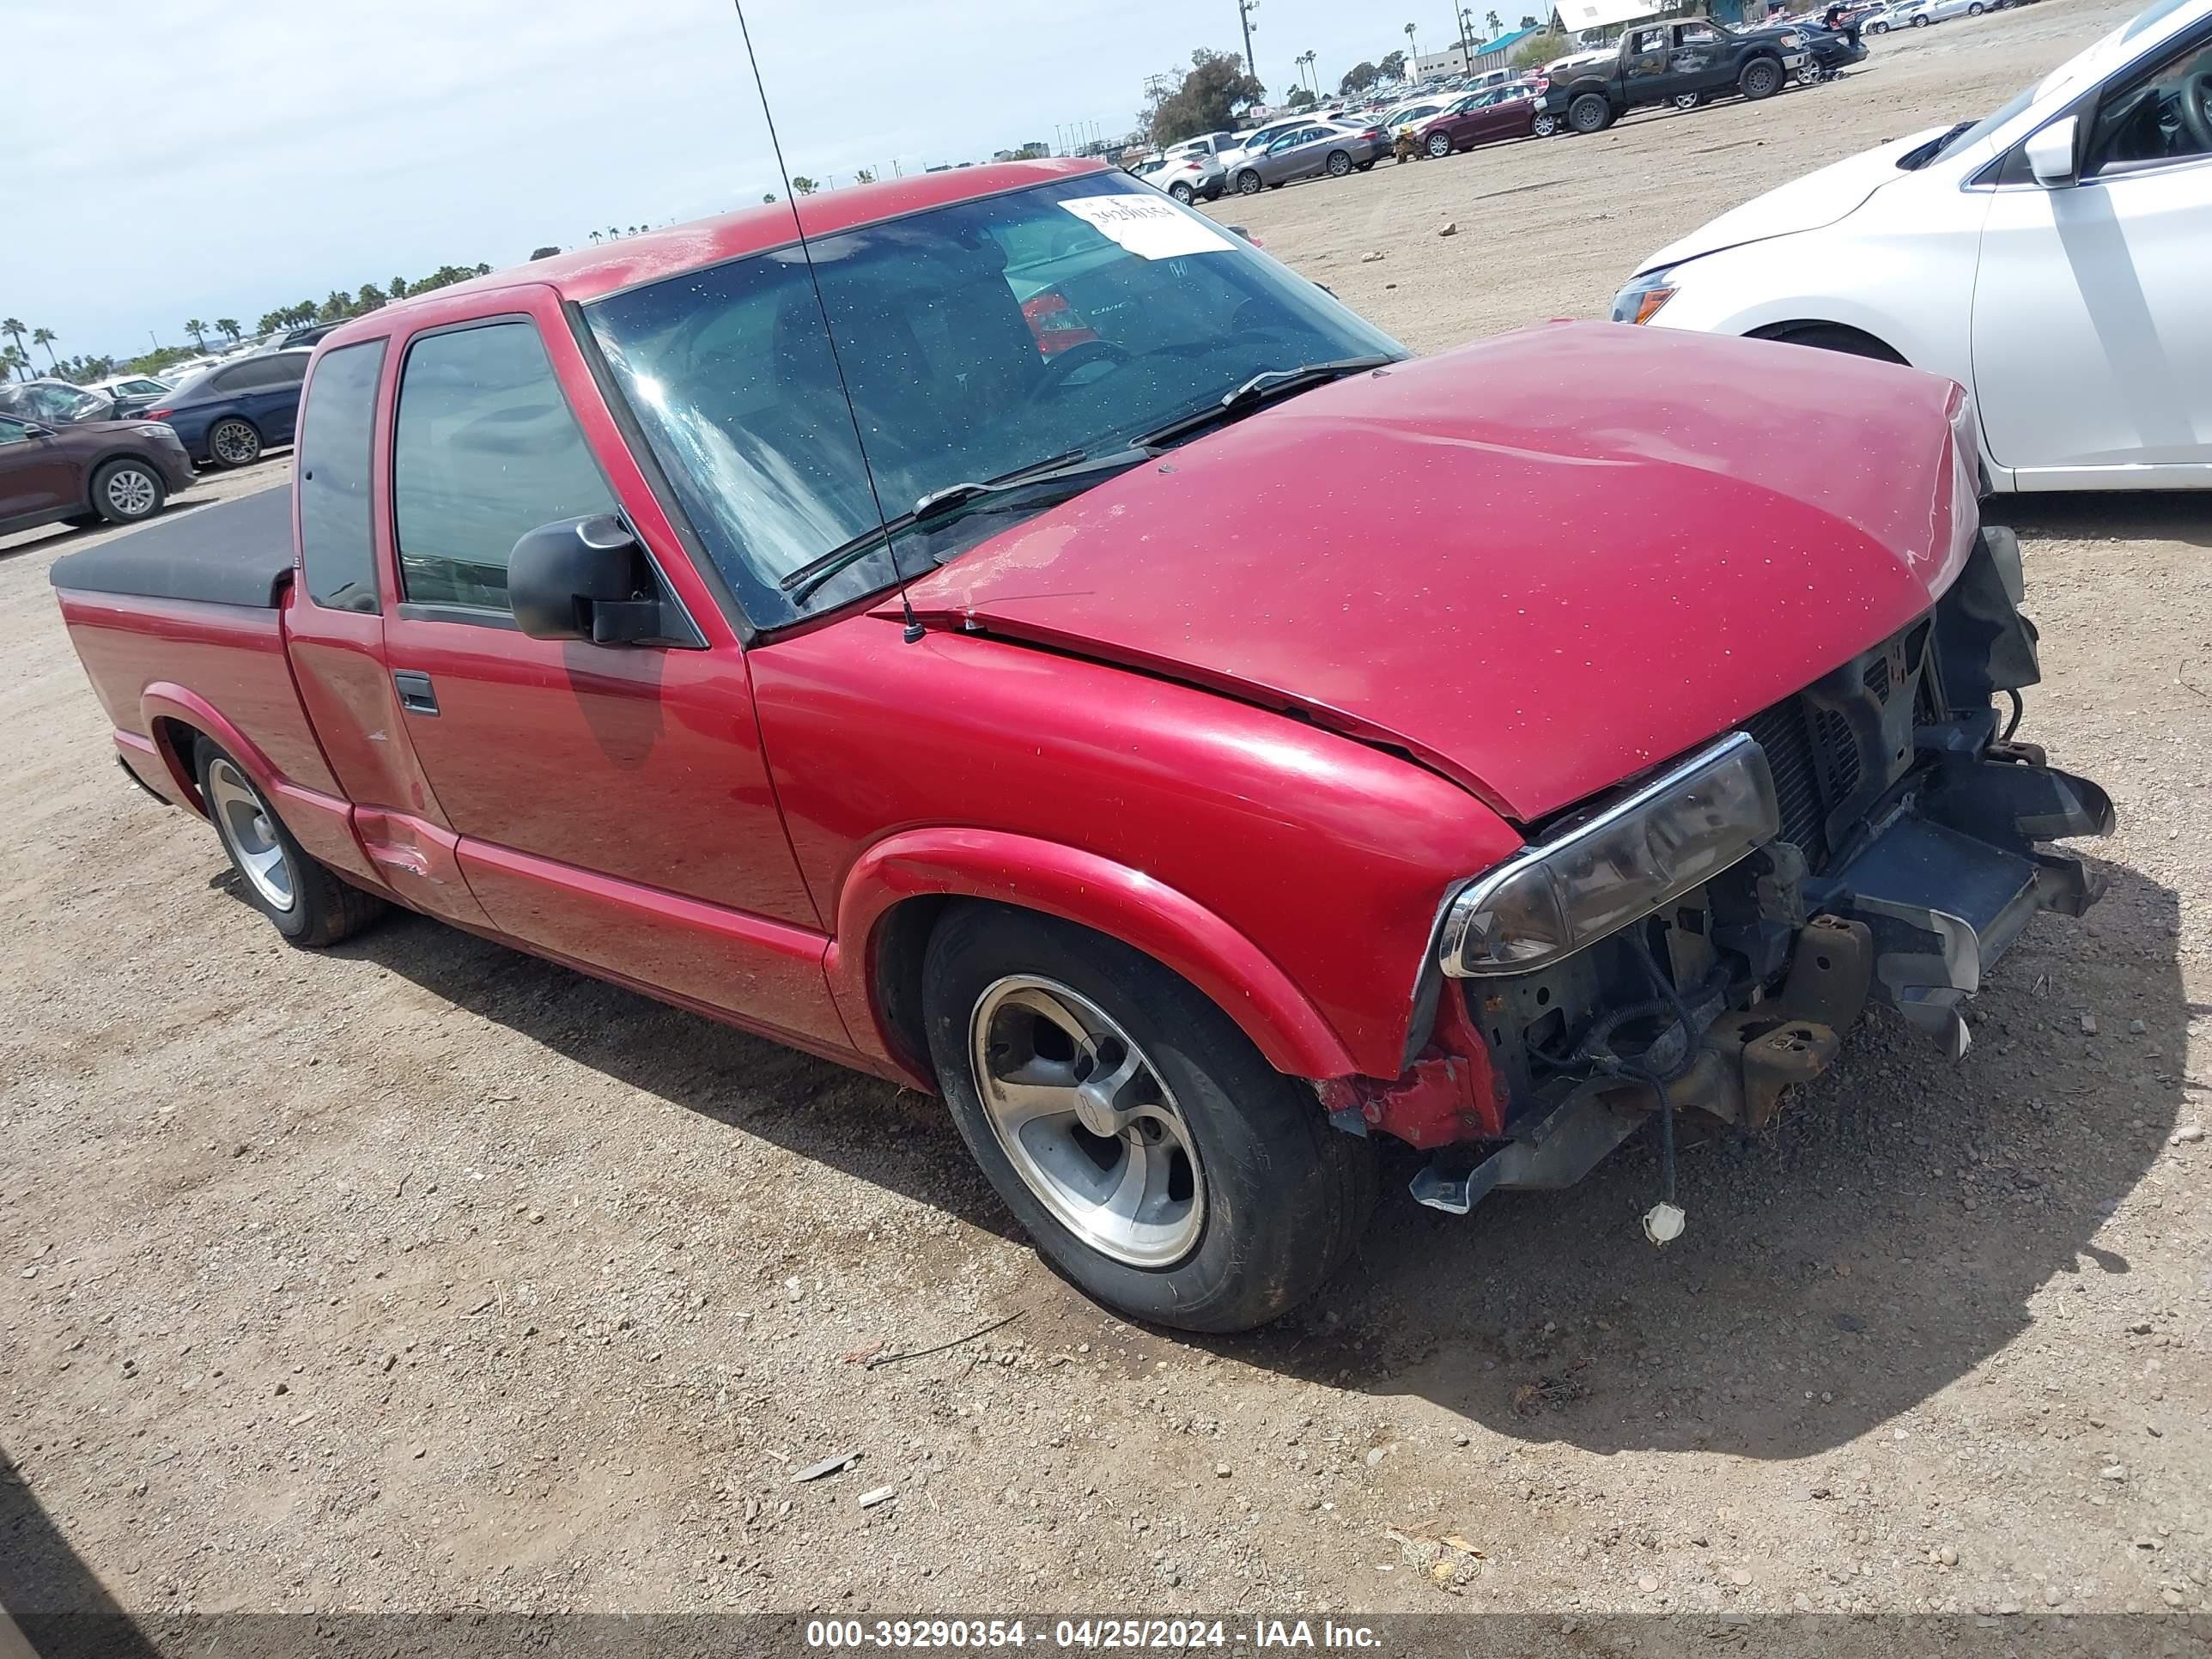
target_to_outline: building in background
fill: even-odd
[[[1425,80],[1438,76],[1485,72],[1509,67],[1512,52],[1522,42],[1541,31],[1537,26],[1516,29],[1474,46],[1471,55],[1455,43],[1442,52],[1419,55],[1412,61],[1412,77],[1416,80]],[[1650,0],[1636,0],[1645,10],[1650,9]]]

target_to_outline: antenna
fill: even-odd
[[[820,313],[871,496],[899,585],[899,598],[904,621],[902,636],[906,643],[918,643],[927,633],[914,612],[906,591],[907,582],[872,469],[828,309],[784,156],[741,0],[732,0],[777,166],[810,283]]]

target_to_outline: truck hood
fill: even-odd
[[[1897,167],[1899,158],[1944,132],[1945,127],[1930,128],[1829,166],[1782,185],[1716,217],[1694,232],[1650,256],[1637,268],[1637,276],[1730,247],[1826,227],[1854,211],[1882,186],[1908,175]]]
[[[1927,609],[1962,564],[1977,527],[1973,437],[1965,393],[1943,379],[1865,360],[1823,354],[1817,374],[1771,343],[1576,323],[1527,331],[1363,375],[1296,397],[1097,487],[982,544],[912,586],[907,597],[922,622],[1065,651],[1216,690],[1413,756],[1520,823],[1542,817],[1710,738],[1895,632]]]

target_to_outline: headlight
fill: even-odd
[[[1645,273],[1634,278],[1616,294],[1610,316],[1614,322],[1642,325],[1649,322],[1678,290],[1672,282],[1674,271],[1672,267]]]
[[[1644,787],[1469,884],[1448,904],[1442,932],[1439,964],[1448,975],[1468,977],[1517,973],[1557,960],[1642,919],[1729,868],[1779,833],[1779,815],[1767,760],[1757,742],[1739,732],[1723,738]]]

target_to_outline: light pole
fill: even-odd
[[[1256,65],[1251,42],[1252,26],[1251,16],[1257,8],[1258,0],[1237,0],[1245,46],[1244,62],[1247,73],[1256,77]]]

